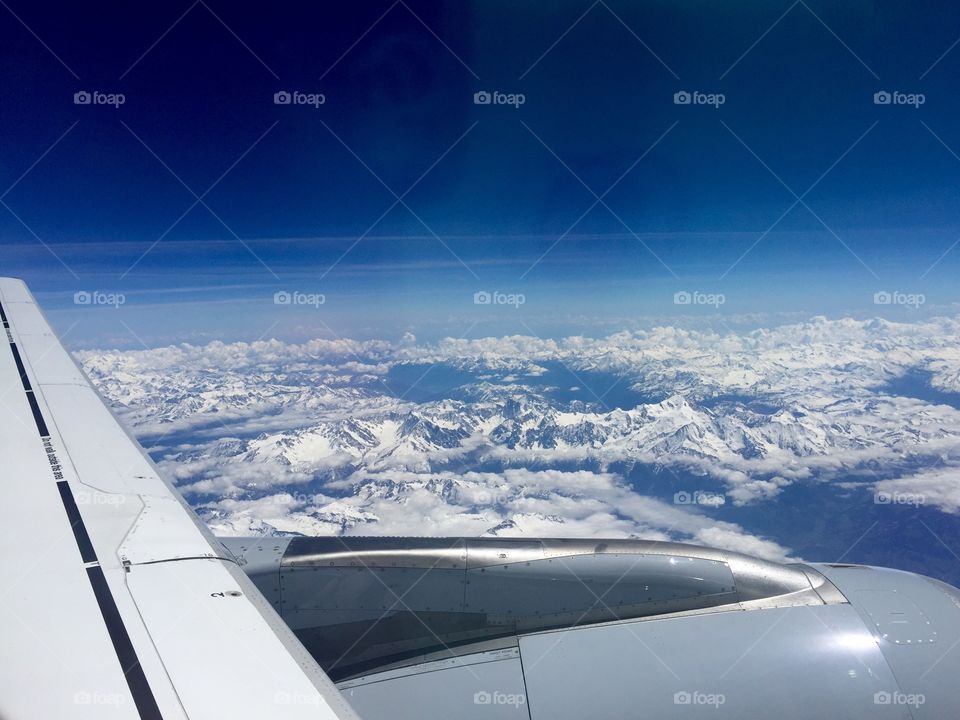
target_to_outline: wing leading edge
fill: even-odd
[[[8,720],[39,717],[194,718],[357,718],[354,712],[258,591],[172,487],[163,480],[136,441],[124,431],[56,337],[23,282],[0,277],[0,315],[5,335],[0,352],[0,562],[6,580],[0,587],[0,632],[9,659],[0,678],[0,716]]]

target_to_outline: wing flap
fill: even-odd
[[[230,692],[230,703],[244,707],[249,716],[265,718],[308,714],[311,710],[319,716],[328,703],[315,687],[302,681],[303,671],[283,646],[265,642],[275,639],[258,611],[245,597],[244,589],[223,565],[223,561],[200,559],[150,565],[130,574],[128,584],[132,595],[161,655],[184,706],[190,708],[191,717],[223,718],[223,692]],[[229,651],[239,643],[269,647],[252,658]],[[228,688],[222,685],[222,677],[233,678]],[[204,644],[194,641],[198,633],[204,635]],[[169,611],[171,605],[184,610],[174,613]],[[208,670],[216,667],[216,679]]]

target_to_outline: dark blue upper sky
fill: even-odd
[[[955,304],[960,230],[960,132],[956,80],[960,62],[960,7],[952,3],[822,2],[448,2],[273,3],[54,4],[11,1],[0,12],[0,250],[0,272],[27,278],[62,330],[81,319],[76,344],[136,344],[215,336],[322,335],[476,334],[472,322],[493,331],[584,332],[634,318],[717,312],[717,307],[677,307],[675,292],[723,293],[723,313],[804,312],[874,314],[902,309],[873,305],[876,291],[924,293],[928,309]],[[281,290],[325,294],[324,306],[281,311],[272,295]],[[74,306],[75,291],[123,292],[121,310]],[[526,295],[520,309],[474,306],[473,293],[485,290]],[[524,94],[522,106],[474,104],[478,91]],[[124,94],[122,106],[74,104],[79,91]],[[278,91],[324,94],[321,106],[274,104]],[[681,91],[723,95],[722,106],[674,103]],[[875,104],[874,94],[900,92],[890,104]]]

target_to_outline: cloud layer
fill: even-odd
[[[521,336],[453,340],[422,346],[411,336],[400,342],[334,340],[187,345],[132,352],[82,352],[79,357],[92,379],[217,531],[243,534],[267,532],[444,535],[458,534],[597,535],[680,539],[784,558],[789,549],[710,516],[701,502],[691,507],[644,494],[629,480],[637,467],[653,467],[682,481],[698,477],[721,494],[719,502],[743,505],[770,502],[795,483],[852,482],[863,493],[909,493],[946,512],[959,512],[960,430],[960,320],[943,318],[913,323],[814,319],[806,322],[741,333],[698,332],[671,327],[592,338],[545,339]]]

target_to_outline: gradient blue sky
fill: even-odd
[[[0,273],[25,278],[73,347],[150,345],[186,340],[329,336],[380,337],[498,334],[604,334],[620,327],[657,322],[761,323],[810,314],[901,317],[955,311],[960,229],[960,104],[955,81],[960,64],[960,7],[952,3],[845,2],[598,2],[506,3],[371,2],[330,4],[191,2],[145,5],[11,2],[0,10]],[[922,309],[874,305],[873,294],[883,290],[925,294]],[[481,289],[525,295],[521,308],[475,306],[472,295]],[[73,293],[95,290],[125,294],[121,308],[76,306]],[[121,108],[74,105],[73,94],[81,89],[126,95]],[[672,96],[682,90],[725,94],[721,108],[675,105]],[[882,90],[924,94],[922,107],[875,105],[872,96]],[[278,90],[325,94],[320,108],[274,105]],[[320,308],[275,306],[275,291],[324,294]],[[479,90],[525,94],[521,108],[473,104]],[[674,292],[723,293],[723,306],[677,307]]]

